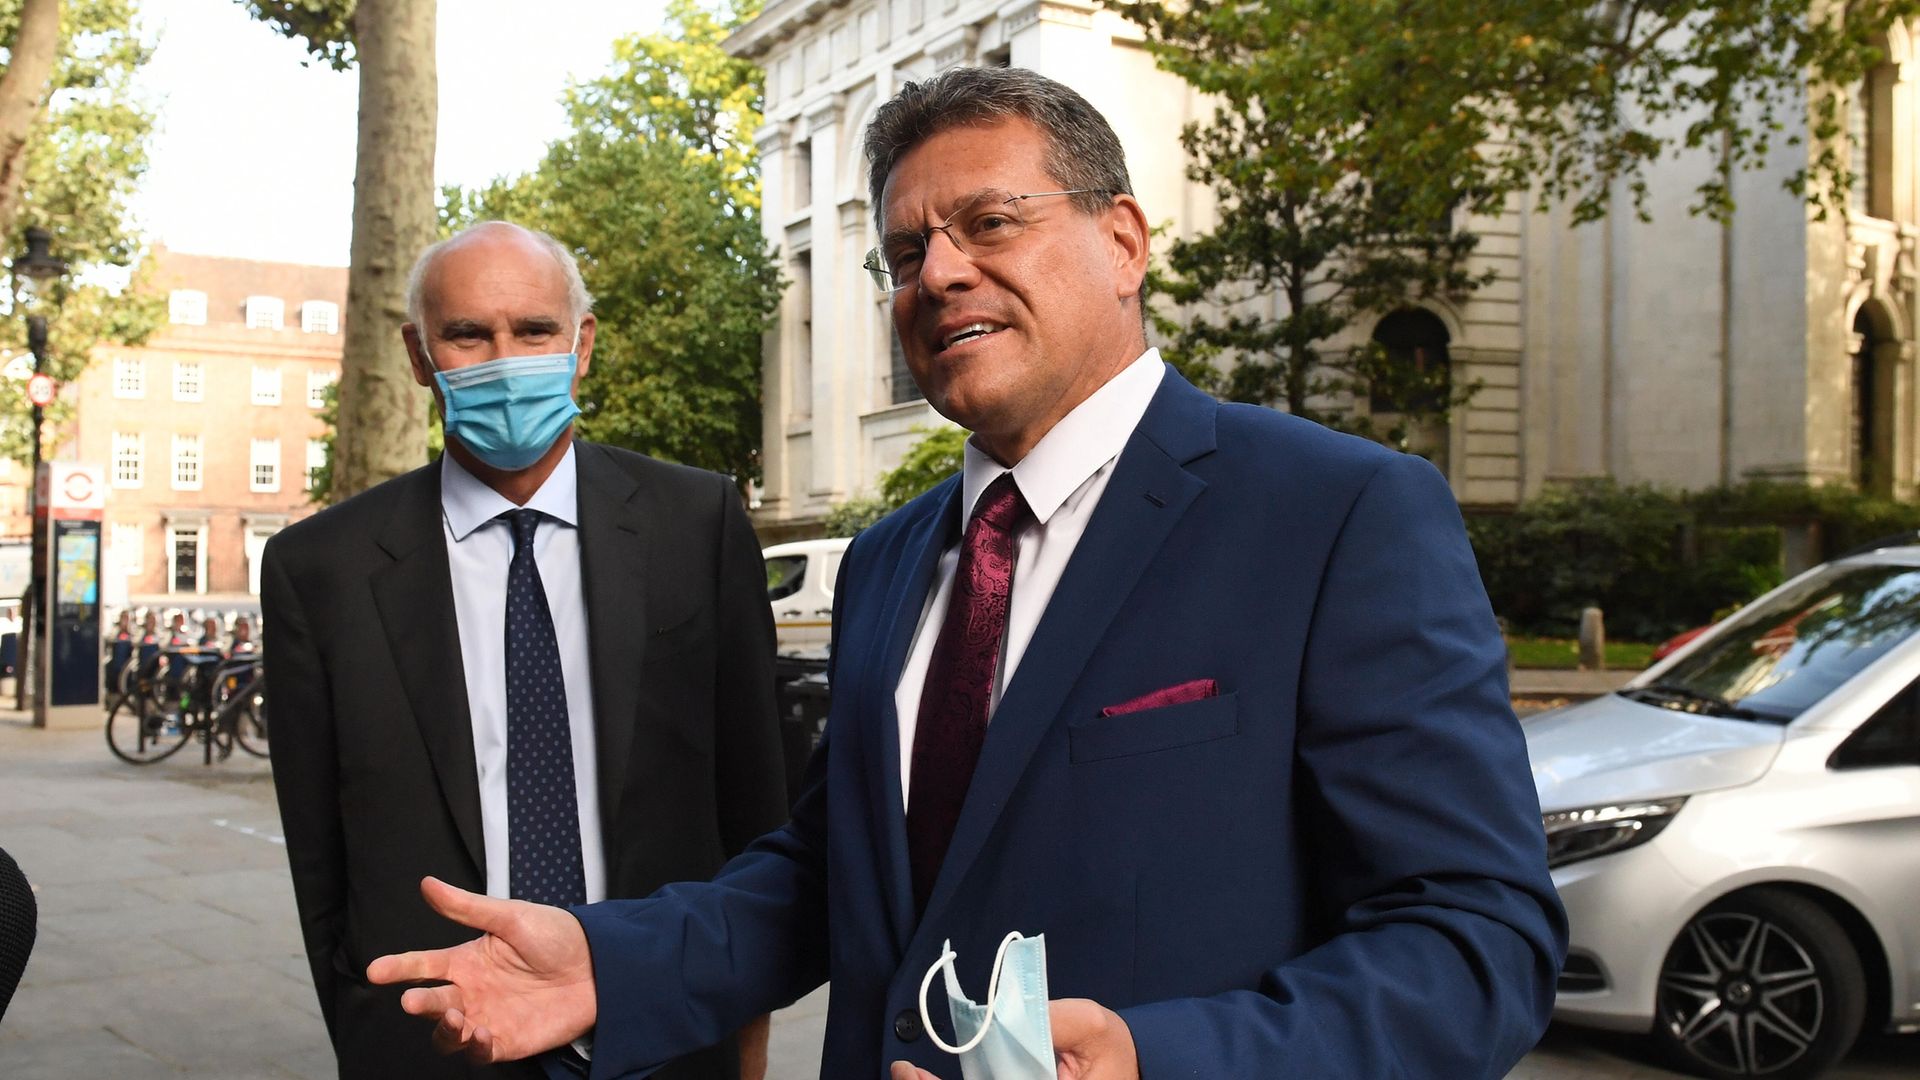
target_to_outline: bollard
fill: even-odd
[[[1595,605],[1583,609],[1580,620],[1579,633],[1579,666],[1581,670],[1605,670],[1605,638],[1603,610]]]

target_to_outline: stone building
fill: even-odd
[[[1753,476],[1849,483],[1907,496],[1920,484],[1920,436],[1914,424],[1914,247],[1920,216],[1912,43],[1900,32],[1886,43],[1889,59],[1850,95],[1848,147],[1866,180],[1850,212],[1821,222],[1780,185],[1809,156],[1806,147],[1780,147],[1762,170],[1740,175],[1737,214],[1725,227],[1685,211],[1711,157],[1665,160],[1651,171],[1651,224],[1626,214],[1574,228],[1563,213],[1537,213],[1519,196],[1500,214],[1466,223],[1480,238],[1475,267],[1498,272],[1493,284],[1357,326],[1348,345],[1371,338],[1448,365],[1454,379],[1482,387],[1430,440],[1429,451],[1465,505],[1508,505],[1554,481],[1597,475],[1690,488]],[[858,139],[873,110],[902,83],[960,64],[1022,65],[1074,86],[1115,124],[1147,216],[1178,236],[1210,225],[1210,193],[1184,179],[1178,129],[1200,113],[1195,94],[1155,66],[1134,25],[1084,0],[773,0],[727,46],[767,70],[766,124],[760,132],[765,232],[792,281],[764,348],[765,477],[757,520],[766,539],[811,534],[830,505],[866,491],[938,417],[916,394],[892,336],[883,301],[859,268],[875,237]]]
[[[176,606],[231,605],[259,591],[259,559],[267,537],[314,509],[308,496],[310,470],[322,463],[322,396],[339,375],[347,270],[184,254],[156,247],[151,283],[167,296],[168,320],[142,347],[102,345],[74,387],[75,415],[50,456],[98,464],[105,469],[109,487],[103,536],[107,574],[123,574],[129,602]]]

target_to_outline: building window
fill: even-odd
[[[115,560],[119,569],[125,576],[139,575],[143,571],[144,535],[142,527],[135,523],[114,523],[111,528],[111,542]]]
[[[169,293],[169,318],[171,323],[185,325],[205,325],[207,321],[207,293],[198,290],[176,289]]]
[[[307,439],[304,490],[310,491],[314,488],[318,474],[327,464],[327,445],[324,439]]]
[[[201,401],[203,397],[203,373],[202,364],[198,361],[175,361],[173,383],[174,399],[180,401]]]
[[[202,437],[198,434],[173,434],[172,439],[172,486],[173,490],[196,491],[202,487]]]
[[[279,492],[279,466],[280,448],[278,439],[252,439],[250,446],[250,490],[254,492]]]
[[[337,334],[339,325],[339,310],[337,304],[328,301],[310,300],[303,303],[301,307],[301,321],[303,333]]]
[[[171,570],[170,593],[203,593],[205,558],[203,528],[200,524],[174,526],[169,529]]]
[[[796,258],[790,266],[794,281],[789,294],[797,318],[791,345],[792,364],[788,365],[791,379],[788,412],[788,420],[807,420],[812,416],[813,392],[811,303],[812,259],[809,250]]]
[[[248,329],[260,329],[279,330],[283,328],[284,303],[280,298],[264,296],[249,296],[245,303],[245,321]]]
[[[265,406],[279,406],[282,398],[281,390],[282,384],[280,368],[255,366],[252,369],[252,387],[251,400],[254,405]]]
[[[144,436],[138,433],[116,432],[112,434],[113,473],[112,486],[116,488],[140,488],[143,484]]]
[[[307,375],[307,405],[313,409],[321,409],[325,407],[328,388],[334,384],[336,378],[331,372],[311,371]]]
[[[883,327],[882,334],[890,345],[889,371],[888,380],[889,386],[888,403],[894,405],[920,400],[923,396],[907,364],[905,354],[897,334],[892,332],[891,327]]]
[[[124,399],[139,399],[145,397],[145,365],[144,358],[136,356],[115,357],[114,366],[114,397]]]

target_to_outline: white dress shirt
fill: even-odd
[[[1066,415],[1010,471],[968,441],[964,447],[961,510],[964,523],[987,486],[1009,471],[1032,512],[1032,520],[1018,537],[1008,619],[990,702],[990,715],[1013,674],[1110,479],[1113,465],[1158,390],[1166,369],[1156,349],[1151,348]],[[910,799],[912,751],[921,697],[933,649],[947,609],[961,549],[958,541],[942,555],[896,690],[901,756],[902,799]]]
[[[479,782],[487,894],[496,897],[509,897],[506,688],[505,683],[506,583],[514,548],[510,527],[498,515],[520,508],[465,470],[450,453],[441,455],[443,518]],[[535,557],[556,634],[569,719],[587,902],[606,899],[605,862],[597,797],[596,751],[586,617],[579,545],[576,455],[570,446],[564,458],[525,506],[543,513],[534,541]]]

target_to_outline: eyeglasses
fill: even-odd
[[[945,222],[921,232],[900,229],[883,240],[882,246],[868,251],[863,266],[881,291],[890,294],[916,285],[933,232],[944,232],[957,249],[970,257],[980,257],[1020,237],[1029,225],[1020,208],[1025,200],[1082,194],[1110,195],[1114,193],[1097,189],[1075,189],[1016,195],[990,190],[953,213]]]

